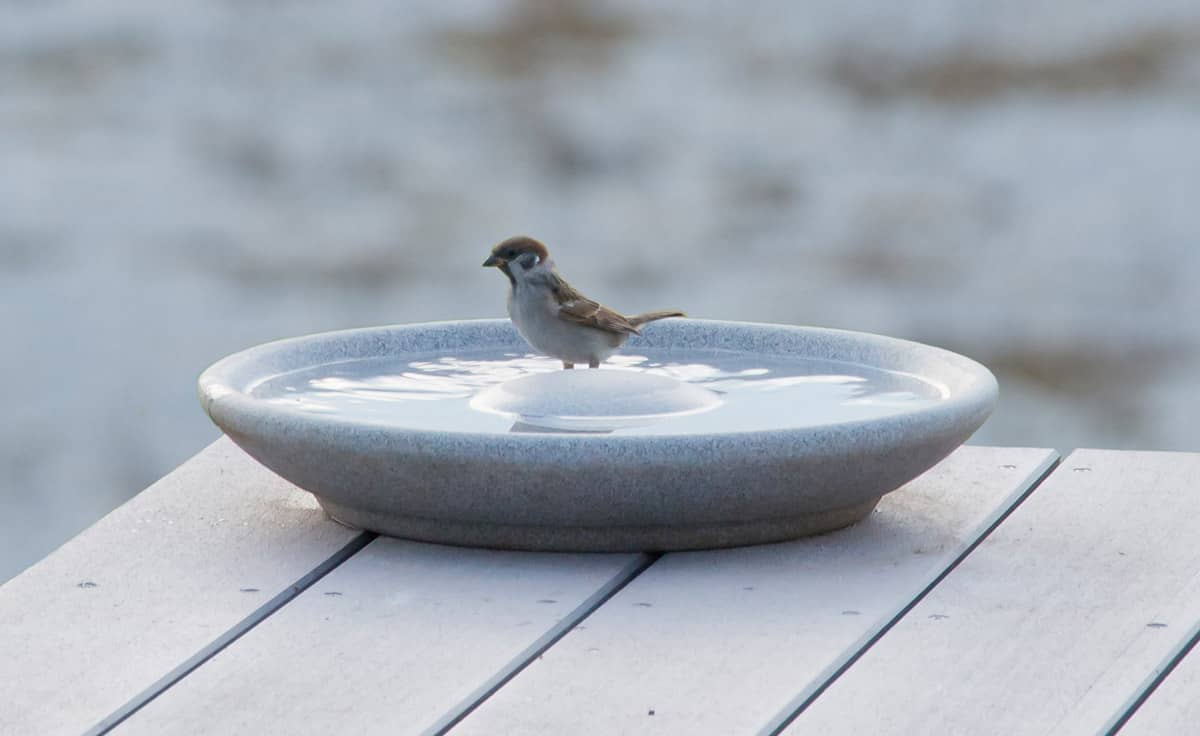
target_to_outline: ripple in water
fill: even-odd
[[[902,413],[938,402],[948,394],[944,388],[914,376],[851,363],[723,351],[688,351],[686,355],[665,351],[612,357],[601,370],[637,371],[674,378],[718,393],[723,401],[718,407],[703,413],[664,417],[650,424],[616,429],[615,434],[691,434],[796,428],[876,418]],[[503,433],[523,429],[510,418],[471,408],[471,398],[484,389],[519,377],[562,370],[560,362],[542,356],[491,353],[450,356],[404,356],[400,358],[375,358],[321,365],[275,376],[256,385],[250,392],[256,398],[303,412],[339,417],[356,422],[434,431]]]

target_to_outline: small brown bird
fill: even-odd
[[[686,316],[681,311],[659,311],[626,317],[582,295],[559,276],[545,246],[533,238],[518,236],[505,240],[494,247],[482,266],[498,268],[509,280],[511,286],[507,301],[508,312],[515,327],[528,343],[539,351],[561,360],[565,369],[572,369],[576,363],[586,363],[593,369],[618,350],[631,334],[639,334],[638,326],[660,319]]]

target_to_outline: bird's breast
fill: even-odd
[[[519,287],[510,294],[508,304],[509,314],[514,325],[523,338],[539,351],[570,362],[586,362],[592,359],[604,359],[623,343],[625,336],[611,333],[570,322],[559,317],[558,303],[550,293],[542,294],[528,287]]]

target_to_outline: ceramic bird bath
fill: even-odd
[[[995,380],[986,367],[943,349],[876,335],[805,327],[680,319],[651,324],[598,370],[563,371],[556,360],[534,355],[506,319],[379,327],[314,335],[258,346],[223,359],[199,377],[200,400],[212,420],[255,459],[315,496],[329,515],[347,525],[396,536],[444,543],[518,549],[615,551],[692,549],[772,542],[838,529],[868,515],[880,498],[934,465],[969,437],[991,413],[998,392]]]

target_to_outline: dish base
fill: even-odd
[[[447,521],[352,508],[317,496],[319,503],[332,519],[346,526],[391,536],[443,544],[513,550],[574,552],[618,552],[673,551],[733,547],[778,542],[835,531],[865,518],[878,504],[880,496],[846,507],[755,521],[681,526],[607,526],[603,527],[511,525]]]

